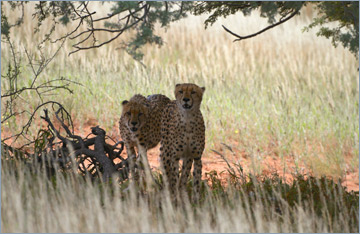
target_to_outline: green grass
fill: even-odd
[[[43,73],[38,82],[63,76],[80,83],[85,86],[71,85],[75,93],[55,92],[56,96],[49,96],[44,99],[61,101],[72,114],[76,122],[81,126],[90,118],[94,118],[107,130],[117,126],[121,111],[121,101],[137,93],[145,95],[156,93],[162,93],[174,99],[173,90],[176,83],[193,82],[206,88],[203,103],[201,107],[206,124],[206,145],[205,156],[213,148],[217,148],[222,141],[231,145],[234,149],[259,158],[260,162],[267,154],[282,158],[291,157],[304,164],[317,175],[331,175],[339,178],[347,171],[357,170],[358,164],[359,117],[358,112],[359,104],[358,61],[347,51],[340,47],[334,48],[329,40],[315,36],[316,29],[302,34],[301,29],[309,23],[311,18],[305,15],[252,39],[237,43],[232,43],[232,38],[220,27],[221,23],[243,35],[253,32],[262,25],[266,25],[266,21],[255,16],[247,17],[237,15],[220,21],[207,30],[203,29],[203,18],[190,17],[174,24],[166,31],[159,28],[159,33],[166,43],[161,48],[149,46],[144,47],[144,68],[123,51],[117,49],[120,41],[99,49],[67,55],[71,51],[69,41],[66,46]],[[34,35],[27,30],[31,27],[31,15],[27,12],[25,25],[12,33],[15,44],[24,57],[23,72],[18,86],[26,85],[31,78],[30,68],[26,66],[23,47],[34,48],[39,41],[41,33]],[[32,109],[40,102],[35,93],[29,92],[22,97],[27,101],[18,102],[18,108]],[[10,120],[5,127],[15,133],[26,119]],[[9,60],[9,49],[2,42],[2,75]],[[39,127],[34,124],[29,133],[35,135]],[[49,55],[56,49],[55,45],[47,45]],[[7,89],[8,82],[2,78],[2,91]],[[65,28],[59,31],[57,35],[66,32]]]

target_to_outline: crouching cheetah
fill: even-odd
[[[146,163],[145,169],[150,169],[147,157],[147,150],[153,148],[159,143],[161,138],[160,133],[160,120],[164,108],[170,101],[169,97],[159,94],[152,95],[145,98],[144,96],[137,94],[132,97],[129,101],[125,100],[121,103],[123,107],[121,117],[119,122],[119,126],[121,137],[124,142],[127,152],[129,158],[136,158],[136,155],[134,147],[137,147],[138,153],[143,161]]]
[[[178,184],[181,191],[185,186],[193,163],[194,164],[193,173],[193,201],[197,202],[199,198],[200,183],[202,170],[202,163],[201,158],[205,144],[205,127],[203,118],[200,109],[202,98],[205,88],[201,88],[195,84],[186,83],[182,84],[176,84],[175,93],[176,100],[172,101],[165,107],[161,122],[161,143],[160,154],[161,162],[166,174],[169,184],[171,198],[176,200]],[[182,171],[179,185],[178,183],[179,175],[179,159],[183,159]]]

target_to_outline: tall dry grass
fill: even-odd
[[[215,186],[217,180],[213,179],[213,186],[209,187],[205,183],[202,192],[202,203],[198,205],[191,205],[185,195],[182,204],[174,207],[170,200],[168,191],[148,190],[144,193],[139,187],[131,186],[125,191],[115,183],[104,184],[81,177],[75,171],[64,173],[57,171],[50,176],[43,170],[45,164],[20,161],[9,159],[3,154],[1,171],[2,175],[1,196],[2,201],[1,212],[1,232],[10,232],[104,232],[108,233],[121,232],[266,232],[358,232],[358,195],[348,193],[342,188],[333,183],[324,183],[320,180],[308,181],[300,179],[294,187],[287,186],[276,179],[267,179],[260,183],[255,181],[244,184],[240,188],[233,185],[227,187]]]
[[[324,174],[339,177],[345,176],[346,172],[358,170],[358,144],[359,136],[358,113],[359,101],[358,63],[354,57],[342,47],[334,48],[329,40],[316,36],[316,29],[303,33],[301,29],[310,23],[314,12],[304,14],[255,38],[233,44],[233,38],[222,29],[222,24],[242,35],[251,33],[266,26],[267,22],[256,14],[245,18],[239,14],[220,20],[205,31],[203,24],[204,17],[189,17],[173,24],[167,30],[158,28],[157,32],[166,42],[161,48],[148,45],[143,48],[145,56],[143,61],[145,68],[120,49],[122,39],[99,49],[81,52],[69,56],[71,41],[67,45],[43,73],[39,81],[56,78],[63,76],[83,84],[84,86],[73,85],[74,94],[61,92],[56,96],[45,97],[45,100],[55,99],[62,102],[74,116],[82,131],[82,125],[90,117],[96,118],[101,126],[110,131],[117,123],[121,111],[120,102],[137,93],[145,94],[162,93],[172,98],[174,84],[182,82],[193,82],[206,87],[202,110],[206,123],[206,146],[205,157],[211,148],[218,147],[220,142],[225,142],[237,151],[259,163],[267,154],[282,158],[292,157],[299,168],[305,166],[318,175]],[[26,6],[25,23],[11,33],[17,49],[24,55],[24,47],[32,50],[41,40],[44,32],[50,30],[46,25],[38,35],[33,33],[34,22],[31,18],[32,3]],[[40,101],[35,93],[29,92],[17,106],[29,110],[33,109]],[[16,119],[1,128],[14,133],[24,123],[25,119]],[[27,84],[31,75],[24,56],[20,84]],[[10,50],[2,43],[2,74],[9,60]],[[56,50],[56,44],[46,44],[46,53],[50,54]],[[54,36],[60,36],[69,30],[70,27],[60,27]],[[35,135],[39,126],[34,125],[29,133]],[[6,80],[2,80],[2,90],[6,90],[8,84]],[[11,13],[9,7],[5,4],[4,13]],[[99,13],[106,13],[100,6],[96,6]],[[124,39],[132,35],[125,35]]]

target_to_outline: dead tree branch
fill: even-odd
[[[113,145],[108,143],[105,141],[106,133],[103,129],[98,126],[91,128],[92,133],[95,137],[83,139],[81,136],[75,135],[73,131],[71,131],[65,123],[63,117],[60,116],[61,112],[66,110],[60,105],[59,109],[55,112],[55,116],[61,125],[62,129],[64,129],[67,135],[65,138],[55,127],[50,119],[48,110],[44,109],[44,116],[40,117],[45,120],[54,136],[60,140],[62,145],[60,148],[64,154],[61,155],[67,162],[66,158],[69,158],[71,155],[75,157],[78,162],[78,167],[81,172],[93,175],[93,174],[97,175],[102,174],[103,181],[108,181],[111,176],[116,175],[123,180],[128,178],[129,164],[126,159],[122,158],[120,155],[124,148],[124,142],[118,142]],[[53,139],[49,140],[51,143],[49,148],[54,149]],[[113,162],[116,158],[121,159],[120,163],[116,164]],[[88,147],[94,146],[93,150]],[[52,150],[49,152],[54,152],[57,150]],[[122,145],[119,149],[118,145]],[[53,157],[57,157],[55,154]],[[88,163],[88,166],[84,165]],[[58,152],[60,152],[58,147]]]
[[[69,53],[69,57],[72,54],[82,50],[87,50],[95,48],[98,48],[110,43],[115,40],[126,31],[135,27],[141,22],[146,22],[146,18],[148,17],[150,5],[143,1],[138,1],[138,5],[135,9],[131,10],[130,9],[119,12],[112,13],[107,16],[102,16],[98,18],[94,18],[97,12],[90,10],[88,2],[79,2],[77,8],[74,3],[69,3],[69,10],[73,14],[72,21],[77,23],[74,29],[62,36],[54,40],[47,39],[54,43],[66,39],[73,40],[80,39],[71,46],[75,49]],[[110,39],[103,41],[97,40],[98,33],[108,33],[111,35]],[[120,16],[116,21],[108,22],[114,25],[110,28],[99,26],[108,20],[112,20],[114,16]],[[40,6],[41,11],[33,15],[35,16],[42,16],[44,11]],[[84,22],[89,26],[85,29],[83,28]],[[142,13],[141,17],[136,15],[141,12]]]
[[[295,10],[294,12],[285,18],[284,17],[284,16],[276,23],[273,24],[255,33],[245,36],[241,36],[233,32],[227,28],[223,25],[222,26],[226,32],[227,32],[236,37],[238,38],[233,41],[233,42],[240,41],[246,39],[251,38],[263,33],[268,30],[277,26],[287,21],[292,18],[297,14],[299,13],[299,10]]]
[[[2,138],[2,143],[14,137],[14,143],[21,136],[31,144],[35,142],[29,140],[26,134],[39,108],[49,104],[53,105],[60,104],[53,101],[44,102],[43,96],[47,95],[55,90],[64,90],[70,93],[73,92],[69,85],[83,85],[79,83],[63,77],[56,78],[41,82],[40,76],[45,69],[53,60],[63,46],[65,41],[64,39],[54,53],[46,57],[40,48],[39,51],[41,55],[39,59],[35,59],[32,53],[25,48],[23,49],[27,59],[27,63],[32,73],[30,77],[26,77],[21,71],[21,54],[15,47],[9,37],[5,37],[4,43],[8,44],[11,54],[11,59],[8,64],[8,68],[3,72],[1,76],[4,81],[3,90],[4,90],[1,95],[2,103],[4,103],[4,107],[2,110],[2,117],[1,122],[2,124],[17,116],[25,117],[25,118],[29,117],[28,121],[25,125],[24,124],[19,132],[3,139]],[[29,92],[33,92],[39,99],[40,104],[38,106],[33,112],[26,110],[18,110],[17,106],[24,102],[28,104],[28,98]],[[30,79],[29,85],[19,85],[19,79]]]

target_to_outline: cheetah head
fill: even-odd
[[[135,132],[142,128],[145,124],[148,117],[149,111],[149,105],[146,103],[134,101],[130,99],[130,101],[124,100],[122,103],[123,108],[122,113],[122,115],[125,121],[126,125],[129,129],[130,131]]]
[[[184,109],[185,111],[199,109],[202,99],[203,94],[205,90],[205,87],[200,87],[194,84],[189,83],[186,83],[182,84],[177,84],[175,90],[175,95],[177,104],[179,107]]]

